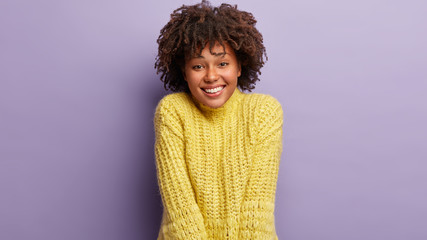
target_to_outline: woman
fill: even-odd
[[[261,35],[255,27],[256,21],[251,13],[238,10],[236,6],[225,4],[214,8],[206,0],[191,6],[183,6],[172,13],[170,21],[164,26],[158,39],[159,49],[155,65],[166,89],[170,89],[175,92],[164,97],[157,106],[154,120],[156,136],[155,150],[158,181],[164,209],[163,217],[158,239],[277,239],[274,221],[275,195],[282,144],[283,113],[280,103],[271,96],[263,94],[247,94],[242,91],[252,90],[264,64],[265,50]]]

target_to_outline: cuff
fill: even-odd
[[[269,240],[278,238],[275,232],[274,213],[274,203],[268,202],[252,201],[244,202],[241,208],[240,231],[240,239],[252,239],[250,240],[259,239],[267,239]]]

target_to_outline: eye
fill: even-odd
[[[225,62],[221,62],[219,65],[219,66],[224,67],[228,65],[230,63]]]
[[[192,69],[197,70],[199,70],[203,68],[203,66],[199,64],[197,65],[192,66]]]

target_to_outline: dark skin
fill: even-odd
[[[164,83],[164,88],[175,92],[184,91],[189,92],[188,85],[184,78],[182,70],[185,64],[185,60],[190,56],[201,56],[201,50],[208,46],[213,46],[218,42],[225,49],[226,44],[232,48],[241,66],[241,75],[238,79],[237,85],[242,91],[246,90],[251,91],[259,79],[260,70],[265,63],[266,53],[262,36],[255,27],[256,21],[251,13],[238,10],[236,6],[224,4],[218,7],[212,7],[208,1],[203,0],[201,3],[189,6],[184,5],[172,12],[170,21],[161,29],[159,37],[157,41],[159,45],[155,66],[157,73],[161,73],[161,79]],[[212,54],[212,47],[210,51]]]

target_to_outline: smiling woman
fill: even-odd
[[[223,4],[219,7],[212,7],[206,0],[201,3],[191,6],[184,6],[174,11],[170,21],[162,30],[158,40],[159,50],[155,65],[166,87],[177,92],[165,96],[157,106],[154,120],[156,137],[155,150],[158,181],[164,209],[161,227],[158,239],[277,239],[274,216],[276,186],[282,146],[283,113],[280,103],[273,97],[263,94],[246,94],[241,91],[253,89],[264,62],[265,50],[262,41],[262,36],[255,27],[256,21],[250,13],[238,10],[236,6]]]

